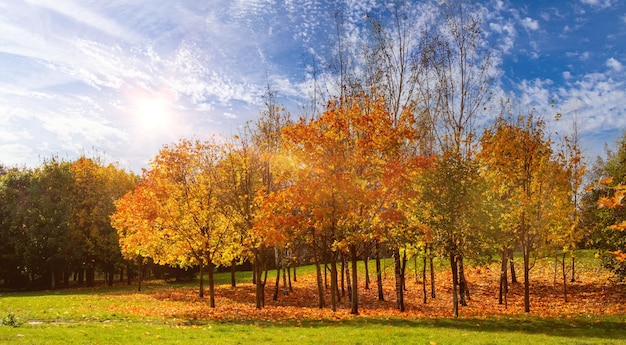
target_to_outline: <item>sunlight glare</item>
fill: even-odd
[[[161,131],[167,129],[170,124],[171,118],[171,104],[165,97],[144,97],[136,100],[133,114],[138,126],[143,130],[148,132]]]

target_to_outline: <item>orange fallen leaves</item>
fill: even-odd
[[[327,308],[317,309],[315,275],[298,275],[298,282],[293,282],[294,291],[286,295],[280,294],[277,302],[271,299],[273,286],[266,286],[266,307],[258,311],[254,306],[254,287],[251,283],[241,284],[236,288],[225,285],[216,287],[216,308],[210,308],[208,299],[197,297],[197,287],[158,287],[146,292],[121,296],[125,301],[112,307],[113,311],[144,317],[173,318],[183,321],[208,320],[228,321],[271,322],[330,320],[345,320],[357,317],[384,318],[444,318],[452,316],[450,296],[450,273],[439,272],[436,278],[438,298],[433,299],[429,296],[427,305],[422,303],[422,284],[415,282],[415,276],[407,276],[407,289],[405,296],[407,311],[401,312],[395,308],[393,275],[388,275],[383,284],[386,301],[378,301],[376,283],[372,282],[369,291],[359,285],[360,316],[351,315],[347,297],[341,299],[336,313]],[[564,303],[562,282],[553,283],[553,266],[546,264],[538,265],[531,271],[531,315],[543,317],[566,317],[626,314],[626,286],[609,282],[607,273],[599,269],[592,269],[577,273],[577,282],[568,283],[568,302]],[[498,267],[494,265],[488,269],[468,268],[466,272],[471,291],[471,299],[466,306],[460,309],[460,317],[482,318],[501,315],[515,316],[524,314],[523,293],[523,283],[512,284],[508,296],[508,308],[498,304]]]

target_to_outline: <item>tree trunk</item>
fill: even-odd
[[[375,252],[376,250],[375,257],[376,255],[375,260],[377,281],[378,299],[380,301],[384,301],[384,295],[382,283],[382,273],[381,269],[380,252],[380,245],[378,240],[375,240]]]
[[[572,255],[571,260],[571,278],[570,282],[572,282],[572,283],[576,281],[575,276],[575,257],[576,256]]]
[[[138,291],[141,291],[142,277],[143,279],[142,268],[142,264],[143,258],[141,258],[139,259],[138,270]]]
[[[505,295],[508,291],[508,274],[507,276],[508,268],[508,256],[506,250],[501,250],[501,270],[500,275],[499,298],[499,304],[502,305],[505,301]],[[506,310],[506,305],[505,308]]]
[[[85,280],[85,269],[81,267],[79,270],[78,275],[78,284],[82,286],[84,286]],[[129,280],[128,286],[129,285],[131,284]]]
[[[335,260],[336,255],[332,255],[331,262],[331,275],[330,279],[331,291],[331,308],[334,313],[337,309],[338,289],[337,279],[338,277],[336,258]]]
[[[344,253],[341,253],[341,267],[340,278],[341,292],[340,296],[344,298],[346,294],[345,287],[345,283],[346,279],[345,275],[346,269],[346,261]]]
[[[395,278],[396,302],[398,310],[403,311],[405,310],[404,299],[404,294],[403,281],[400,255],[399,248],[395,247],[393,249],[394,268]]]
[[[279,267],[277,267],[276,270],[276,277],[273,295],[272,299],[275,301],[279,300],[278,299],[278,297],[280,278],[280,271],[281,271]]]
[[[524,276],[524,311],[529,314],[530,310],[530,283],[529,279],[530,263],[530,248],[527,246],[523,246]]]
[[[431,298],[435,299],[436,298],[435,281],[435,277],[434,264],[433,262],[434,258],[432,254],[432,248],[429,247],[429,256],[430,266],[431,286]]]
[[[459,275],[460,299],[460,304],[463,306],[467,306],[467,301],[470,300],[470,293],[467,281],[464,272],[464,262],[463,257],[461,254],[458,258]]]
[[[289,294],[289,289],[287,283],[287,275],[288,269],[283,265],[282,271],[283,269],[283,295],[285,295],[285,296]]]
[[[456,258],[455,254],[451,252],[449,255],[450,264],[452,276],[452,290],[453,312],[454,318],[458,318],[459,314],[458,307],[459,303],[458,292],[458,271]]]
[[[402,280],[402,285],[403,291],[407,291],[406,280],[406,266],[408,261],[407,258],[406,252],[405,250],[402,256],[401,266]]]
[[[352,299],[352,281],[350,275],[350,268],[348,264],[346,262],[345,269],[346,287],[348,296],[348,300],[351,301]]]
[[[511,284],[518,283],[516,276],[514,261],[514,251],[513,249],[509,249],[510,268],[511,276]]]
[[[427,302],[427,293],[426,280],[426,276],[427,258],[425,254],[423,257],[422,280],[423,280],[423,303],[426,304]]]
[[[204,264],[202,263],[200,263],[199,270],[199,297],[202,298],[204,297]]]
[[[351,301],[351,314],[355,315],[359,315],[358,306],[358,290],[357,259],[356,246],[353,244],[349,246],[351,255],[352,263],[352,278],[353,284],[351,296],[352,296]]]
[[[281,260],[279,251],[277,246],[274,246],[275,261],[276,269],[276,277],[273,296],[272,300],[277,301],[278,297],[280,280]]]
[[[265,304],[265,295],[264,297],[265,288],[264,290],[265,285],[264,281],[261,279],[263,271],[261,254],[260,251],[262,249],[258,249],[255,251],[254,266],[254,278],[256,283],[255,286],[255,299],[256,309],[260,310],[260,309],[264,308]]]
[[[236,287],[236,261],[234,258],[231,262],[230,272],[231,274],[231,287]]]
[[[567,276],[565,260],[566,260],[566,253],[563,253],[562,260],[561,265],[562,263],[562,268],[563,288],[563,292],[564,302],[566,303],[568,302],[567,293]]]
[[[293,282],[297,282],[297,275],[296,270],[298,265],[296,262],[293,266]]]
[[[325,304],[324,291],[324,287],[322,277],[321,266],[317,248],[315,241],[315,237],[313,234],[313,247],[314,261],[316,269],[316,273],[318,292],[318,306],[320,309],[324,308]]]
[[[214,265],[211,261],[207,266],[208,272],[209,295],[209,305],[211,308],[215,308],[215,300],[214,279]]]
[[[365,289],[368,290],[370,289],[370,278],[369,273],[368,262],[369,256],[367,252],[366,253],[364,257],[365,278]]]
[[[288,284],[289,292],[293,292],[292,281],[291,269],[288,266],[287,270],[288,278]],[[295,274],[295,267],[293,268],[294,272],[294,276]]]

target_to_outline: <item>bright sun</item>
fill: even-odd
[[[143,130],[150,132],[164,130],[169,127],[171,119],[171,104],[166,98],[160,97],[147,97],[145,98],[140,98],[135,100],[133,114],[138,126]]]

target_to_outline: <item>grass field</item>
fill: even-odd
[[[287,296],[280,296],[278,301],[271,301],[272,288],[269,283],[266,291],[267,307],[259,312],[253,308],[253,293],[249,272],[238,273],[239,286],[234,289],[229,286],[229,273],[217,274],[216,280],[222,285],[217,287],[216,309],[209,308],[206,299],[197,298],[197,284],[167,284],[161,281],[146,281],[141,292],[136,292],[136,286],[119,285],[112,288],[72,289],[37,292],[0,294],[0,335],[0,344],[262,344],[553,344],[626,344],[626,319],[623,302],[626,297],[623,286],[598,283],[592,280],[599,272],[590,258],[580,265],[579,282],[571,284],[571,303],[558,302],[560,288],[540,280],[541,275],[550,275],[552,264],[548,261],[534,269],[535,293],[544,292],[551,295],[534,297],[532,314],[519,313],[519,306],[513,302],[519,298],[513,290],[509,309],[498,306],[491,296],[492,274],[484,270],[470,272],[475,296],[468,307],[462,308],[460,319],[449,318],[449,297],[446,291],[446,271],[438,272],[438,298],[423,306],[420,300],[421,283],[409,277],[407,296],[408,310],[405,314],[395,311],[391,286],[385,287],[389,301],[379,303],[374,297],[376,289],[361,290],[362,312],[360,316],[350,316],[346,300],[335,314],[328,309],[318,310],[311,285],[313,269],[306,267],[298,270],[298,282],[294,282],[294,292]],[[390,286],[393,282],[392,276],[386,279]]]

